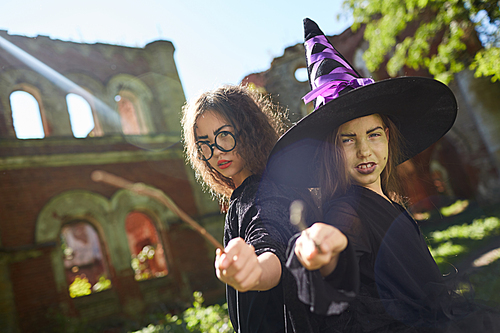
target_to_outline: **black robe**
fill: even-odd
[[[353,185],[345,196],[324,205],[324,221],[340,229],[348,238],[348,248],[341,254],[337,268],[332,274],[324,279],[319,277],[319,271],[310,272],[301,266],[294,254],[292,241],[289,251],[288,265],[298,282],[298,291],[300,299],[310,306],[311,312],[327,315],[328,320],[323,324],[327,332],[500,332],[500,322],[498,314],[492,310],[483,308],[459,295],[447,284],[432,256],[417,224],[404,208],[363,187]],[[333,311],[346,301],[344,296],[349,296],[348,289],[357,293],[356,297],[348,302],[349,306],[343,311]],[[316,289],[324,290],[332,287],[336,292],[318,293]]]
[[[298,231],[290,222],[289,208],[292,201],[298,199],[306,201],[310,200],[309,193],[302,193],[293,189],[284,189],[270,181],[262,181],[259,176],[254,175],[247,178],[232,194],[226,218],[224,236],[225,247],[231,239],[238,237],[243,238],[247,244],[253,245],[257,256],[266,252],[270,252],[276,255],[282,264],[282,273],[281,280],[277,286],[267,291],[257,291],[239,292],[230,286],[226,286],[229,316],[236,332],[261,332],[265,333],[284,332],[312,332],[312,327],[316,326],[308,315],[306,306],[298,301],[295,280],[285,267],[287,246],[290,238]]]

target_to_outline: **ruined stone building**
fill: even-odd
[[[455,76],[454,80],[449,85],[457,97],[459,112],[455,125],[445,137],[428,149],[400,166],[399,170],[406,178],[406,194],[409,198],[414,212],[429,211],[441,206],[449,204],[458,199],[469,199],[481,205],[489,205],[500,202],[500,82],[492,83],[489,78],[475,78],[470,71],[463,71]],[[299,99],[310,91],[307,75],[295,75],[305,70],[306,64],[302,43],[286,48],[282,56],[275,58],[267,71],[248,75],[243,81],[247,83],[251,83],[272,95],[274,100],[283,106],[288,107],[291,121],[298,121],[313,109],[312,103],[306,105]],[[376,81],[389,78],[388,74],[382,68],[373,74],[367,70],[362,58],[363,52],[367,47],[367,42],[363,38],[364,28],[354,32],[349,28],[341,34],[329,37],[331,42],[364,77],[373,77]],[[410,76],[423,76],[432,77],[427,71],[406,69],[401,75]]]
[[[180,110],[186,100],[173,58],[174,48],[169,41],[157,41],[140,48],[100,44],[84,44],[54,40],[41,36],[34,38],[14,36],[0,30],[0,326],[3,332],[59,332],[71,320],[94,324],[121,325],[124,321],[137,319],[146,312],[162,312],[185,307],[193,290],[201,290],[207,299],[219,300],[224,298],[224,286],[215,277],[213,266],[214,248],[185,224],[170,210],[154,199],[91,180],[92,171],[103,170],[134,182],[141,182],[160,189],[215,236],[221,240],[223,219],[217,204],[201,191],[189,166],[185,164],[180,139]],[[406,190],[416,212],[429,210],[457,199],[470,199],[485,205],[500,202],[500,96],[500,83],[491,83],[488,78],[476,79],[468,70],[458,74],[450,86],[457,96],[459,112],[456,124],[442,140],[400,167],[400,171],[408,177]],[[283,56],[275,58],[268,71],[249,75],[243,82],[252,83],[270,93],[275,101],[289,108],[291,121],[297,121],[313,109],[299,100],[309,91],[308,81],[298,81],[295,74],[306,67],[302,43],[285,49]],[[369,74],[361,57],[366,46],[361,29],[355,33],[349,30],[330,38],[339,51],[365,76],[380,80],[388,77],[384,70]],[[40,123],[39,131],[33,138],[25,138],[22,128],[25,121]],[[16,99],[21,95],[32,101],[30,119],[16,113],[26,107]],[[75,101],[88,107],[86,118],[76,118],[73,108]],[[430,76],[426,72],[407,69],[402,75]]]
[[[170,210],[155,199],[91,180],[92,171],[103,170],[133,182],[141,182],[160,189],[182,209],[221,240],[223,219],[217,204],[201,191],[189,166],[185,165],[180,137],[180,111],[185,99],[173,58],[174,48],[169,41],[155,41],[142,48],[137,48],[100,44],[84,44],[54,40],[41,36],[33,38],[10,35],[0,30],[0,326],[2,332],[46,332],[63,331],[67,322],[96,323],[106,320],[107,325],[117,325],[149,311],[157,312],[184,308],[189,301],[192,291],[199,290],[210,300],[224,299],[224,285],[216,279],[213,267],[214,248]],[[41,124],[39,132],[35,138],[23,139],[22,124],[37,121]],[[19,93],[33,101],[36,111],[28,116],[18,116],[24,107],[16,100]],[[78,119],[72,112],[72,98],[88,107],[87,119]],[[84,124],[87,130],[77,132]]]

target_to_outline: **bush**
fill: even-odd
[[[193,293],[194,301],[193,306],[184,311],[182,315],[178,316],[169,314],[165,316],[165,320],[156,325],[151,324],[138,331],[135,331],[131,333],[185,333],[189,332],[204,333],[234,333],[227,311],[227,304],[203,307],[204,300],[201,292],[198,291]]]

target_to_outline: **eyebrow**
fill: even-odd
[[[216,135],[224,128],[227,127],[232,127],[231,125],[227,124],[225,124],[214,131],[213,134]],[[208,135],[203,135],[205,136],[198,136],[197,138],[198,140],[203,139],[208,139]]]
[[[378,126],[374,128],[367,131],[366,134],[369,134],[379,129],[382,130],[384,129],[380,126]],[[346,137],[356,137],[356,134],[346,133],[341,133],[341,136]]]

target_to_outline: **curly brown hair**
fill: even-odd
[[[277,105],[273,104],[268,96],[264,96],[246,86],[240,85],[225,85],[210,91],[204,92],[192,102],[186,104],[182,110],[182,117],[183,141],[187,160],[195,171],[197,180],[201,182],[222,204],[227,203],[235,187],[232,179],[224,176],[209,165],[208,161],[199,160],[199,154],[196,144],[196,124],[198,117],[206,112],[215,112],[220,115],[232,125],[236,133],[237,143],[235,151],[245,162],[245,167],[254,174],[261,175],[264,171],[268,156],[277,139],[286,130],[289,125],[286,112]]]
[[[345,194],[351,185],[351,181],[345,166],[345,156],[341,145],[340,128],[339,126],[330,133],[322,147],[321,152],[322,156],[319,177],[320,184],[324,184],[321,188],[321,201],[324,203],[328,201],[339,197]],[[377,114],[381,119],[385,128],[389,128],[389,157],[386,166],[380,175],[381,179],[381,185],[383,192],[396,202],[405,205],[404,199],[401,194],[401,181],[397,172],[396,168],[400,161],[404,160],[403,154],[404,148],[404,139],[397,127],[388,116],[381,114]]]

